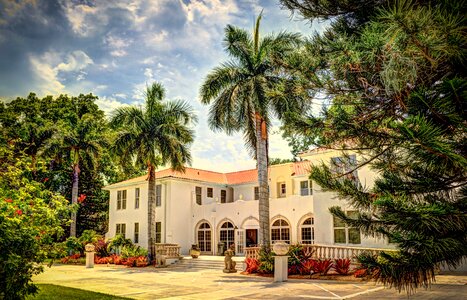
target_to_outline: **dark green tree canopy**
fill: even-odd
[[[433,281],[435,268],[439,265],[458,266],[466,256],[467,232],[466,202],[467,198],[466,79],[465,49],[466,43],[465,30],[466,20],[462,13],[467,9],[464,1],[390,1],[382,4],[377,1],[356,1],[282,0],[283,5],[299,12],[308,18],[331,18],[331,25],[323,35],[316,35],[309,40],[301,63],[294,65],[308,81],[307,87],[325,94],[330,103],[319,116],[291,115],[287,127],[289,137],[303,136],[316,145],[329,148],[352,150],[360,154],[358,165],[370,165],[379,176],[372,188],[345,178],[349,174],[336,174],[330,166],[323,166],[313,169],[311,175],[324,189],[334,191],[360,211],[357,217],[348,217],[338,206],[331,209],[332,214],[367,234],[386,237],[397,245],[399,253],[382,253],[378,258],[370,257],[363,259],[377,279],[399,289],[412,290]]]

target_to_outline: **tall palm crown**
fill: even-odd
[[[202,104],[211,104],[209,115],[209,122],[212,129],[225,131],[229,134],[239,131],[243,132],[246,145],[257,160],[259,191],[259,198],[260,230],[259,234],[260,244],[269,246],[269,197],[267,171],[268,155],[267,151],[268,143],[268,130],[273,116],[282,119],[288,111],[301,109],[303,103],[296,98],[276,97],[274,91],[283,90],[292,83],[291,78],[282,72],[281,63],[285,61],[300,44],[301,40],[299,35],[285,32],[260,38],[259,31],[261,15],[258,16],[252,35],[242,29],[229,25],[225,29],[224,48],[231,58],[231,60],[213,69],[207,76],[200,90],[200,96]]]
[[[123,162],[129,163],[144,164],[148,170],[148,179],[149,183],[148,196],[148,241],[150,248],[155,241],[156,232],[155,223],[156,192],[155,179],[155,171],[158,166],[169,164],[173,170],[184,171],[184,165],[191,162],[189,146],[193,141],[194,133],[189,127],[190,123],[197,121],[192,109],[185,101],[165,101],[165,89],[161,84],[156,82],[147,88],[145,108],[135,106],[119,108],[115,111],[111,121],[112,126],[119,129],[113,148],[115,153],[121,157]]]

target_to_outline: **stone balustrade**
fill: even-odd
[[[260,247],[248,247],[244,248],[245,257],[248,258],[252,258],[259,259],[259,253]]]
[[[157,243],[152,246],[153,248],[153,252],[157,255],[162,255],[169,259],[172,258],[179,258],[181,257],[180,252],[181,247],[177,244],[161,243]]]
[[[357,256],[365,252],[374,255],[376,255],[383,251],[394,251],[396,250],[388,249],[366,248],[358,247],[340,246],[328,245],[306,244],[302,244],[303,247],[306,253],[311,254],[312,259],[343,259],[348,258],[352,260],[355,260]],[[260,247],[249,247],[244,249],[246,258],[259,258],[259,253]]]

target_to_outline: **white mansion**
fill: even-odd
[[[237,255],[243,254],[245,247],[256,245],[258,234],[258,204],[257,173],[255,169],[228,173],[223,173],[187,168],[185,173],[174,172],[169,169],[156,172],[156,221],[157,243],[175,243],[181,245],[181,254],[187,254],[192,244],[197,243],[204,254],[217,254],[217,243],[223,241],[226,245],[235,244]],[[329,163],[333,160],[339,161],[340,152],[329,150],[316,149],[302,155],[304,161],[270,166],[269,171],[271,241],[283,240],[293,244],[297,243],[370,248],[392,248],[386,240],[363,236],[357,229],[348,227],[333,218],[328,209],[332,206],[340,206],[350,214],[352,210],[344,201],[337,199],[334,193],[322,191],[318,185],[308,179],[308,171],[311,164]],[[109,220],[109,231],[106,236],[110,238],[120,233],[131,239],[138,245],[148,248],[147,233],[147,195],[148,183],[145,176],[134,178],[105,187],[110,191]],[[362,185],[369,186],[373,184],[375,176],[367,167],[362,167],[356,175]]]

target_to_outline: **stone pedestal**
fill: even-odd
[[[94,266],[94,258],[95,252],[86,252],[86,268],[93,268]]]
[[[287,281],[288,279],[288,260],[289,256],[283,255],[285,256],[274,256],[274,282],[280,282]]]
[[[86,268],[92,268],[94,267],[94,263],[95,247],[93,244],[87,244],[85,245],[86,259]]]

